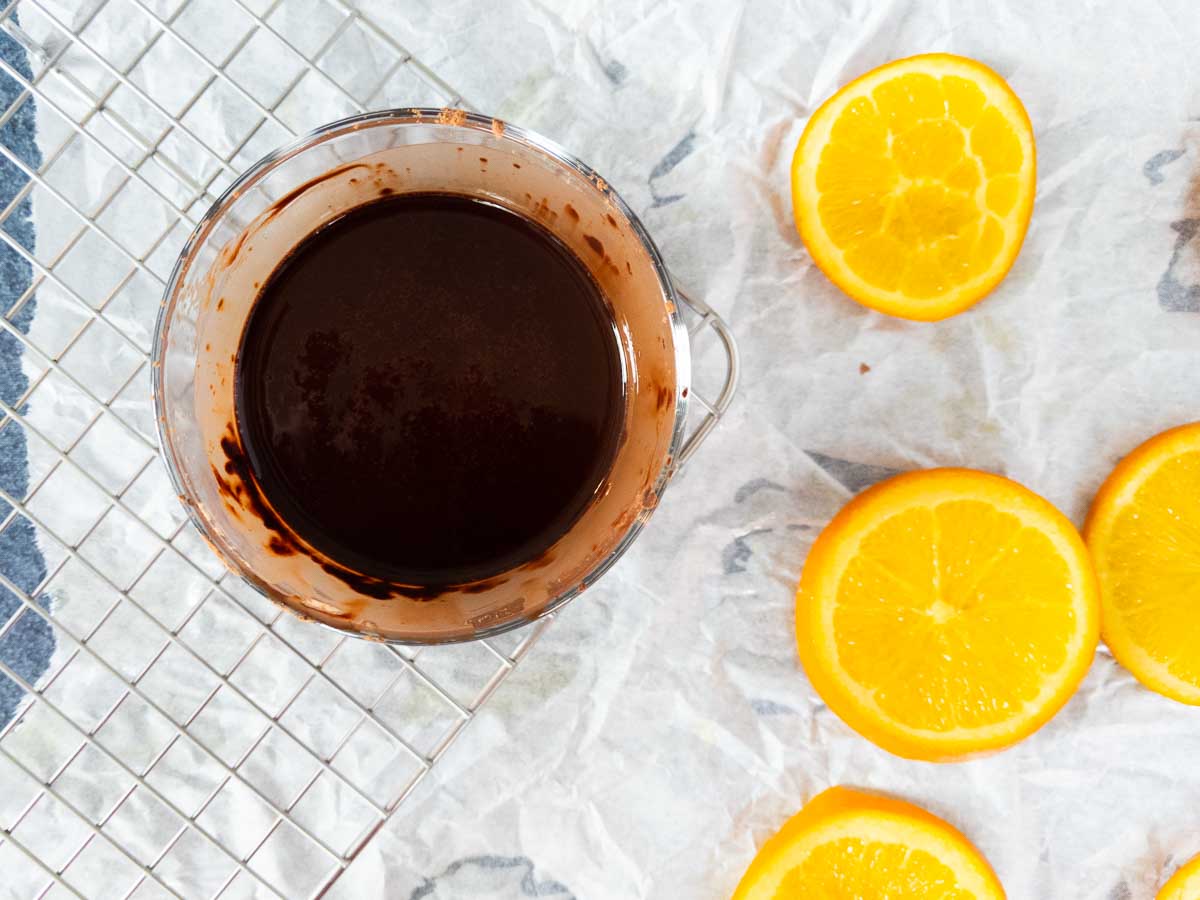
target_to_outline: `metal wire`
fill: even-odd
[[[23,880],[82,898],[97,890],[129,898],[147,883],[175,897],[222,896],[244,880],[272,895],[320,897],[435,765],[551,623],[550,617],[528,628],[510,653],[486,641],[457,650],[469,686],[467,695],[436,678],[420,651],[363,642],[315,629],[297,633],[291,616],[262,604],[217,571],[182,514],[141,515],[137,499],[146,484],[158,511],[174,504],[147,417],[148,321],[133,330],[118,304],[139,278],[160,294],[166,269],[201,212],[268,138],[275,144],[304,130],[290,124],[281,107],[311,77],[351,112],[375,107],[399,73],[411,73],[447,106],[468,105],[462,96],[347,0],[321,0],[338,20],[307,54],[275,25],[283,0],[257,12],[243,0],[220,0],[248,27],[214,60],[180,26],[195,0],[184,0],[168,15],[143,0],[120,0],[120,11],[152,29],[153,34],[121,62],[107,58],[90,27],[102,16],[116,14],[117,0],[99,0],[70,22],[47,0],[17,0],[0,9],[0,31],[25,48],[35,65],[31,78],[0,58],[0,73],[19,87],[16,100],[0,113],[0,135],[25,102],[54,117],[69,135],[34,167],[0,138],[0,164],[25,182],[0,214],[0,242],[29,265],[33,282],[0,319],[0,331],[22,345],[31,378],[21,397],[0,401],[0,429],[19,429],[43,468],[19,491],[0,486],[0,539],[19,528],[33,531],[48,565],[39,585],[21,585],[0,559],[0,594],[16,607],[0,625],[0,678],[26,692],[22,707],[0,734],[0,798],[29,796],[16,810],[0,805],[0,838],[27,866]],[[713,334],[722,342],[728,365],[717,398],[690,397],[702,413],[680,455],[681,464],[726,411],[737,379],[736,349],[722,321],[704,303],[681,296],[692,316],[691,337]],[[359,98],[326,72],[327,59],[354,28],[391,55],[380,76]],[[268,103],[231,73],[231,66],[261,36],[295,57],[299,69]],[[209,145],[188,118],[199,102],[215,88],[230,91],[257,122],[223,150]],[[30,200],[58,206],[78,225],[60,246],[40,258],[6,224]],[[164,40],[181,49],[200,74],[189,96],[171,105],[136,76]],[[49,286],[83,321],[57,348],[42,347],[17,316]],[[63,270],[88,239],[125,268],[100,297],[87,297]],[[111,187],[83,209],[53,176],[73,152],[85,152],[112,175]],[[231,757],[209,741],[204,714],[233,699],[253,719],[256,737]],[[83,342],[109,334],[131,362],[105,386],[67,364]],[[33,624],[52,632],[58,649],[50,673],[23,675],[8,654],[20,627]],[[127,784],[105,810],[89,810],[74,792],[72,773],[99,760]],[[97,429],[112,426],[139,457],[117,480],[83,452]],[[260,652],[277,654],[296,675],[282,698],[262,694],[247,672]],[[160,601],[147,602],[164,571],[204,594],[176,620],[164,618]],[[134,190],[161,215],[159,232],[139,243],[126,234],[119,212]],[[34,821],[41,813],[73,824],[77,836],[53,864],[43,858]],[[224,801],[252,799],[263,820],[249,841],[213,816]],[[74,484],[86,527],[70,534],[39,498]],[[142,623],[137,671],[110,644],[113,625],[122,614]],[[120,744],[124,712],[165,738],[141,759]],[[170,822],[167,833],[131,832],[122,817],[133,804],[154,804]],[[320,697],[323,722],[343,713],[339,734],[318,743],[299,707],[311,695]],[[108,852],[124,882],[96,885],[79,874],[87,852]],[[211,658],[212,623],[222,619],[244,639],[227,665]],[[89,678],[102,677],[117,691],[102,713],[85,717],[71,697],[92,696]],[[187,780],[167,762],[176,750],[212,781],[188,803],[180,799]],[[105,531],[136,527],[129,554],[143,553],[132,571],[112,560]],[[173,709],[175,699],[197,689],[172,670],[181,659],[205,680],[202,699],[185,713]],[[85,628],[72,618],[71,606],[86,589],[111,597]],[[361,815],[355,835],[326,833],[351,800]],[[305,773],[286,787],[270,766],[283,760],[275,741]],[[203,164],[174,156],[171,141],[186,141],[202,154]],[[302,886],[287,879],[315,858],[324,865]],[[120,108],[129,104],[160,126],[149,131]],[[202,890],[197,875],[220,864],[221,876]],[[170,685],[165,699],[148,688],[158,678]],[[109,146],[101,122],[128,145]],[[310,809],[330,789],[339,802]],[[404,717],[384,713],[389,703],[400,704]],[[59,761],[47,772],[38,753]]]

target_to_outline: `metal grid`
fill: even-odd
[[[0,735],[0,896],[314,897],[323,893],[432,767],[551,621],[491,641],[421,650],[361,641],[303,624],[267,602],[222,568],[185,518],[158,458],[149,386],[150,332],[169,268],[192,226],[236,174],[272,148],[316,125],[364,109],[403,105],[466,105],[464,99],[345,0],[99,0],[70,6],[47,0],[19,0],[0,10],[0,29],[30,55],[28,75],[0,59],[0,77],[17,83],[17,100],[0,113],[0,167],[24,185],[0,215],[0,241],[29,264],[33,284],[0,318],[0,329],[22,345],[29,386],[15,403],[0,401],[0,429],[19,429],[30,459],[29,483],[0,486],[0,594],[17,602],[0,629],[0,675],[28,694],[20,711]],[[697,418],[679,461],[688,456],[729,405],[736,375],[736,353],[725,325],[705,305],[685,298],[692,340],[715,334],[728,360],[710,400],[692,390]],[[22,533],[35,535],[47,569],[34,585],[8,565],[5,542]],[[22,675],[17,661],[23,635],[51,632],[58,648],[46,672]],[[26,103],[36,103],[41,153],[10,145],[5,129]],[[37,240],[21,222],[31,200],[40,212]],[[377,78],[359,78],[365,53]],[[211,130],[214,109],[228,126]],[[96,26],[112,16],[119,29]]]

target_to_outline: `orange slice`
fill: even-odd
[[[1008,272],[1021,247],[1033,207],[1036,176],[1036,155],[1032,127],[1022,103],[999,75],[979,62],[948,54],[928,54],[894,61],[869,72],[840,90],[811,116],[796,148],[792,168],[793,205],[799,231],[816,264],[854,300],[882,312],[909,319],[936,320],[961,312],[989,293]]]
[[[1093,657],[1098,641],[1098,592],[1086,548],[1072,524],[1048,502],[1009,479],[968,469],[937,469],[899,475],[869,489],[846,505],[817,538],[805,563],[797,595],[796,628],[800,656],[809,679],[830,708],[855,730],[892,754],[939,762],[1006,748],[1029,735],[1051,718],[1077,688]]]
[[[1103,638],[1117,660],[1147,687],[1181,702],[1200,706],[1200,422],[1171,429],[1147,441],[1127,456],[1108,477],[1094,501],[1083,533],[1093,556],[1101,593]]]
[[[732,900],[862,900],[867,897],[893,900],[1003,900],[1005,892],[985,858],[955,827],[912,804],[837,786],[817,796],[763,845],[736,889]]]
[[[1155,900],[1200,900],[1200,856],[1197,856],[1184,865],[1170,878],[1157,895]]]

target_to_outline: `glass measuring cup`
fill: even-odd
[[[497,120],[459,110],[403,109],[361,115],[327,125],[261,161],[235,182],[202,220],[184,248],[169,282],[154,338],[154,390],[161,447],[172,478],[193,522],[223,561],[267,597],[302,616],[363,637],[419,643],[466,640],[494,634],[538,618],[580,593],[618,559],[650,516],[684,448],[690,369],[689,340],[678,311],[679,297],[657,250],[635,215],[601,177],[551,141]],[[321,553],[279,553],[271,515],[244,472],[231,471],[228,441],[235,440],[234,375],[239,339],[258,289],[292,248],[316,228],[357,206],[389,193],[453,192],[498,203],[548,228],[586,264],[609,302],[625,368],[627,398],[621,442],[604,486],[573,526],[538,561],[423,599],[413,587],[352,577]]]

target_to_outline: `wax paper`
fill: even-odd
[[[969,763],[936,765],[900,760],[852,733],[816,697],[797,660],[792,622],[794,587],[815,534],[853,494],[890,473],[938,465],[968,466],[1006,474],[1049,498],[1078,524],[1112,464],[1152,433],[1200,417],[1200,54],[1200,9],[1187,0],[1065,2],[848,0],[486,2],[474,0],[360,2],[354,7],[481,110],[550,136],[597,169],[640,215],[681,285],[712,304],[735,330],[742,357],[742,384],[730,414],[668,489],[650,526],[602,582],[562,611],[549,631],[328,895],[337,898],[726,898],[762,842],[813,795],[836,783],[876,789],[916,802],[957,825],[982,849],[1016,900],[1149,900],[1171,871],[1200,848],[1200,713],[1143,689],[1102,650],[1079,692],[1047,727],[1011,750]],[[936,325],[892,320],[853,304],[814,267],[793,226],[789,185],[790,157],[809,114],[843,83],[888,60],[930,50],[966,54],[994,67],[1023,99],[1037,134],[1038,199],[1024,247],[1007,279],[975,309]],[[697,390],[712,392],[724,361],[714,340],[694,347]],[[343,74],[353,84],[381,64],[364,50]],[[289,13],[297,41],[322,3]],[[375,102],[427,103],[418,84]]]

